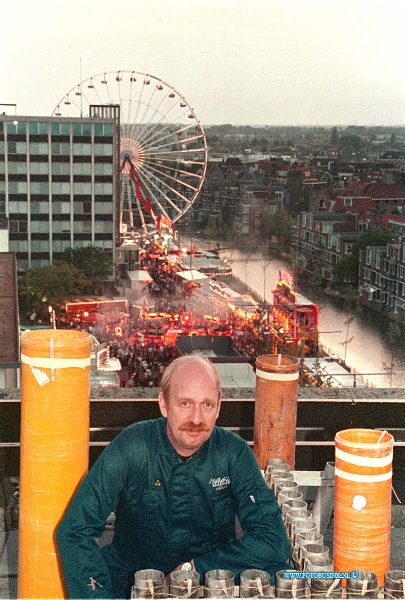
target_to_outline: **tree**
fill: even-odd
[[[364,233],[359,241],[355,244],[354,249],[359,250],[364,249],[368,246],[384,246],[389,243],[392,239],[392,232],[386,229],[377,229]]]
[[[268,244],[272,236],[275,236],[288,248],[291,240],[291,230],[294,220],[292,216],[287,213],[284,209],[278,210],[274,213],[270,212],[269,208],[265,207],[263,210],[263,218],[261,222],[259,230],[261,238]]]
[[[67,248],[62,255],[62,261],[70,264],[83,272],[88,281],[89,291],[95,291],[101,281],[106,280],[111,270],[112,262],[112,256],[99,247],[91,246],[81,248]]]
[[[202,230],[205,237],[211,240],[225,241],[231,242],[234,238],[233,217],[233,212],[228,205],[223,205],[218,216],[210,216],[203,220],[200,225],[200,230]]]
[[[83,294],[88,287],[88,282],[84,272],[74,266],[62,261],[56,261],[53,265],[28,270],[24,275],[19,285],[19,295],[21,299],[21,306],[29,304],[29,309],[36,312],[38,319],[42,319],[47,318],[49,304],[55,309],[59,309],[67,298]]]
[[[348,344],[353,340],[354,336],[349,337],[349,332],[351,323],[352,323],[355,318],[355,314],[347,317],[344,321],[344,325],[346,326],[346,332],[345,341],[340,344],[344,346],[344,352],[343,363],[346,364],[347,348]]]
[[[389,374],[390,388],[392,387],[392,379],[396,369],[401,362],[403,362],[404,346],[404,331],[397,317],[390,319],[387,334],[387,344],[390,355],[389,363],[383,362],[381,367]]]
[[[337,129],[337,127],[333,127],[331,137],[331,144],[334,148],[335,147],[337,146],[339,141],[339,137]]]
[[[361,137],[355,134],[345,133],[340,138],[338,144],[339,149],[343,158],[346,159],[350,159],[354,155],[358,154],[362,151],[364,147],[364,143]]]
[[[319,358],[314,361],[313,369],[310,373],[307,369],[304,369],[303,374],[303,386],[306,387],[329,388],[333,387],[333,382],[332,377],[323,370],[320,363]]]
[[[359,254],[353,251],[352,254],[348,255],[344,257],[338,261],[335,267],[335,272],[338,283],[351,282],[357,285],[358,280],[359,260]]]

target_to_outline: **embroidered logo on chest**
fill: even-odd
[[[222,478],[220,477],[213,479],[212,477],[209,483],[217,491],[223,490],[224,489],[230,485],[230,478],[227,476]]]

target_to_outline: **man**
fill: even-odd
[[[189,561],[201,575],[211,569],[229,569],[237,576],[243,569],[256,568],[269,571],[273,578],[276,571],[287,567],[290,548],[274,494],[266,485],[251,449],[241,437],[214,425],[220,411],[221,393],[219,374],[211,362],[201,357],[187,356],[174,360],[164,373],[158,400],[162,418],[133,424],[120,433],[107,447],[83,481],[57,531],[57,538],[66,582],[70,598],[129,598],[134,572],[143,569],[157,569],[167,574]],[[107,517],[114,510],[116,514],[113,542],[100,550],[94,538],[101,537]],[[237,514],[245,535],[236,541],[235,534],[235,518]]]

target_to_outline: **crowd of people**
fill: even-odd
[[[237,352],[244,356],[249,356],[254,367],[256,357],[263,352],[263,337],[259,321],[246,320],[239,317],[229,307],[226,301],[212,293],[208,294],[196,285],[186,283],[177,276],[176,271],[163,257],[152,253],[146,253],[141,261],[140,267],[147,269],[153,280],[138,307],[130,311],[130,316],[116,327],[98,323],[71,323],[70,326],[86,330],[93,334],[99,342],[107,344],[110,349],[110,356],[120,359],[121,367],[119,373],[120,387],[159,387],[165,368],[181,354],[175,343],[175,336],[169,342],[165,334],[170,330],[185,335],[231,335]]]

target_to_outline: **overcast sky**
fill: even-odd
[[[16,103],[19,115],[51,115],[61,98],[79,82],[99,73],[126,69],[150,73],[168,82],[184,95],[203,125],[230,123],[236,125],[405,125],[405,83],[404,68],[405,46],[405,0],[77,0],[8,0],[2,8],[2,25],[0,37],[0,103]],[[14,114],[6,107],[0,107],[9,114]]]

